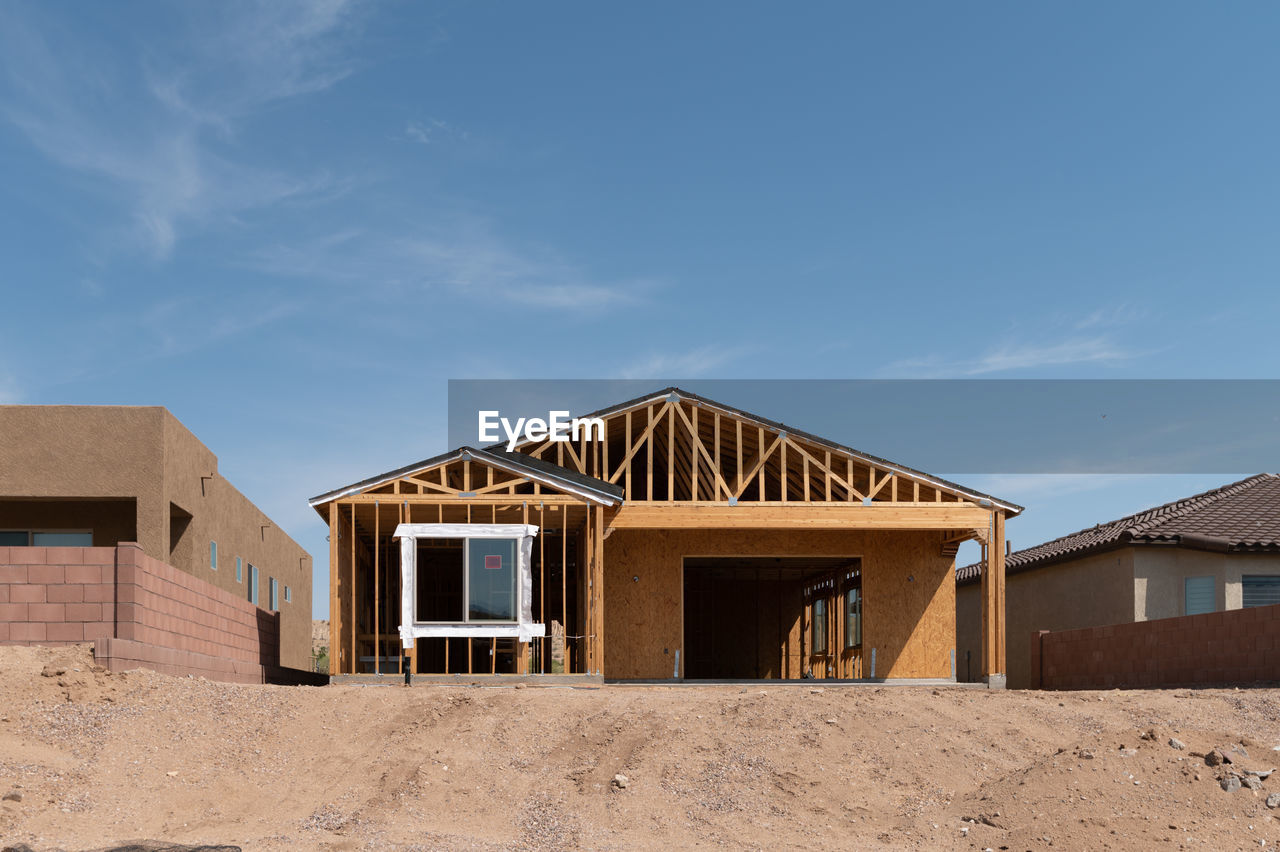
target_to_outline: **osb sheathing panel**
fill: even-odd
[[[682,644],[682,559],[687,556],[828,556],[861,557],[864,600],[864,657],[869,661],[871,647],[876,649],[878,677],[950,677],[955,634],[954,559],[941,556],[941,532],[734,530],[619,530],[614,531],[605,541],[605,618],[604,675],[619,678],[670,678],[674,670],[674,653]],[[799,626],[788,637],[795,665],[799,665]]]

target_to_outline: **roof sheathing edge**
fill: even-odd
[[[493,453],[469,447],[461,447],[452,451],[337,490],[313,497],[308,502],[312,508],[384,485],[410,474],[467,458],[472,458],[510,473],[528,477],[543,484],[562,490],[587,500],[609,506],[618,505],[621,500],[604,492],[591,492],[574,483],[557,479],[517,464],[506,464]],[[529,497],[533,495],[515,495],[519,497]],[[386,495],[393,498],[402,495]]]

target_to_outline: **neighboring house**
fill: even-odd
[[[355,677],[400,673],[402,664],[422,675],[553,674],[619,679],[953,678],[955,654],[954,555],[961,540],[992,540],[985,658],[979,662],[993,687],[1004,684],[1002,593],[1004,521],[1021,507],[672,387],[586,416],[601,422],[570,441],[529,441],[514,450],[462,448],[316,496],[310,503],[330,527],[332,675]]]
[[[1006,556],[1009,687],[1028,687],[1031,675],[1030,638],[1033,631],[1084,628],[1280,603],[1280,475],[1259,474],[1222,487],[1068,535]],[[961,679],[965,675],[964,659],[977,659],[980,627],[979,581],[985,567],[979,562],[957,570],[957,627]]]
[[[12,599],[0,598],[0,641],[93,640],[116,630],[116,625],[155,604],[157,641],[190,633],[193,645],[215,656],[232,614],[248,623],[275,624],[276,618],[255,618],[254,609],[279,612],[278,664],[303,670],[310,665],[312,563],[308,553],[218,473],[218,459],[164,407],[52,406],[0,406],[0,571],[0,592]],[[67,567],[92,561],[120,561],[105,549],[135,541],[145,557],[124,556],[156,577],[173,576],[162,567],[168,564],[197,581],[150,579],[156,588],[142,591],[137,606],[124,607],[118,590],[103,590],[115,575],[79,589],[54,587],[92,573]],[[90,603],[110,603],[111,611],[89,617]],[[197,636],[183,620],[208,620]],[[162,605],[151,593],[172,594],[173,600]],[[242,637],[226,640],[231,644],[260,641]],[[86,600],[84,595],[108,597],[105,601]]]

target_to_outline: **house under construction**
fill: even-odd
[[[601,424],[569,441],[527,441],[513,450],[461,448],[316,497],[310,503],[330,525],[331,675],[569,675],[592,679],[840,679],[955,678],[955,556],[961,541],[979,539],[987,567],[982,576],[982,672],[991,685],[1002,685],[1005,666],[1004,605],[1004,525],[1021,507],[672,387],[595,413]]]

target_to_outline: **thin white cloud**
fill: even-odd
[[[78,41],[52,21],[22,19],[12,7],[0,17],[0,116],[23,132],[34,147],[54,163],[100,180],[108,193],[128,209],[135,235],[159,258],[169,255],[184,226],[234,218],[237,214],[328,189],[332,182],[325,176],[302,177],[248,162],[248,155],[231,143],[243,119],[278,101],[326,89],[349,72],[333,42],[346,20],[347,2],[274,3],[249,6],[186,7],[209,18],[187,20],[167,56],[162,45],[147,45],[147,53],[136,65],[112,63],[99,44]]]
[[[1123,346],[1103,336],[1073,338],[1051,343],[1003,343],[975,356],[947,356],[939,355],[898,361],[887,366],[885,373],[895,376],[928,376],[932,377],[973,376],[1038,368],[1074,365],[1092,365],[1113,366],[1139,357],[1147,353]]]
[[[448,122],[438,119],[432,119],[425,121],[415,121],[407,124],[404,133],[405,137],[414,142],[424,145],[430,145],[449,139],[467,140],[470,136],[467,132],[457,128]]]
[[[702,378],[741,358],[748,350],[744,347],[705,345],[687,351],[656,353],[622,366],[614,373],[618,379],[675,379]]]
[[[591,313],[643,302],[658,283],[640,278],[598,282],[572,263],[543,247],[514,246],[483,226],[473,224],[468,227],[444,229],[423,228],[411,234],[392,237],[352,228],[296,244],[280,244],[257,252],[245,261],[250,268],[273,275],[300,278],[316,282],[358,284],[365,291],[392,295],[417,289],[433,289],[444,295],[481,300],[492,305]]]
[[[1143,306],[1137,306],[1127,303],[1120,303],[1101,307],[1074,322],[1073,327],[1079,331],[1085,331],[1093,329],[1114,328],[1148,320],[1151,318],[1151,311]]]
[[[965,477],[966,484],[985,493],[998,495],[1003,498],[1029,505],[1043,499],[1108,490],[1124,484],[1152,477],[1144,474],[994,474],[990,475],[969,475]]]

